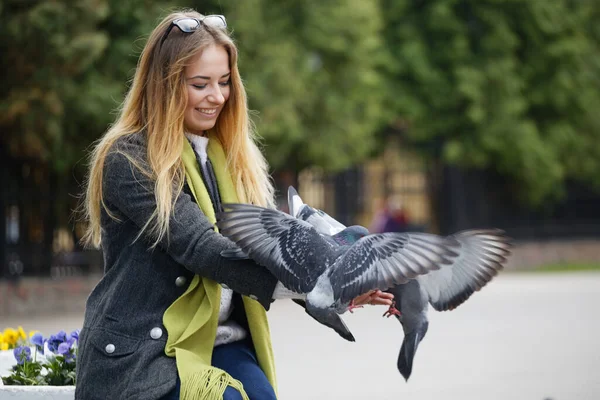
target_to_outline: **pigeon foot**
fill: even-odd
[[[382,316],[382,317],[386,317],[388,318],[394,315],[399,316],[401,316],[401,312],[394,306],[396,305],[395,301],[393,301],[389,308]]]
[[[356,305],[354,304],[354,300],[352,300],[348,307],[348,311],[351,313],[353,313],[353,310],[359,308],[363,308],[363,305]]]

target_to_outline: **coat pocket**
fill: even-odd
[[[114,358],[126,356],[134,353],[140,347],[141,340],[136,339],[114,332],[102,329],[97,329],[90,332],[89,341],[90,345],[107,357]]]
[[[110,399],[127,398],[132,387],[134,374],[140,362],[140,347],[143,341],[112,331],[101,328],[91,328],[85,334],[85,340],[79,350],[77,372],[76,399]]]

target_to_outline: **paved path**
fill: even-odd
[[[411,379],[407,384],[396,370],[396,359],[402,336],[401,328],[397,320],[380,318],[383,307],[368,307],[344,318],[357,339],[357,343],[347,343],[333,332],[315,322],[298,306],[288,301],[277,301],[269,313],[278,370],[280,396],[282,400],[329,399],[370,399],[385,400],[389,399],[532,400],[600,400],[600,317],[600,273],[548,274],[512,273],[501,276],[455,311],[444,313],[430,312],[430,329],[418,351]],[[81,314],[29,320],[3,319],[2,325],[13,326],[20,322],[27,329],[39,329],[48,335],[62,328],[69,330],[81,326]]]

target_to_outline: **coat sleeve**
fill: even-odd
[[[168,232],[157,245],[177,262],[194,273],[225,285],[239,293],[257,299],[268,311],[277,279],[266,269],[251,260],[228,260],[220,255],[222,250],[235,247],[235,244],[215,231],[212,225],[198,206],[186,192],[182,191],[175,201],[170,219]],[[131,155],[141,167],[145,167],[145,145],[128,140],[119,142],[113,146],[104,163],[103,178],[103,192],[104,200],[110,211],[115,208],[125,217],[130,220],[140,229],[145,226],[155,210],[156,205],[153,180],[140,171],[125,154]],[[149,243],[155,242],[146,234],[142,239]]]

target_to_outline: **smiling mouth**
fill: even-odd
[[[197,111],[202,114],[208,116],[215,116],[217,112],[217,109],[215,108],[210,109],[206,108],[196,108],[196,112]]]

